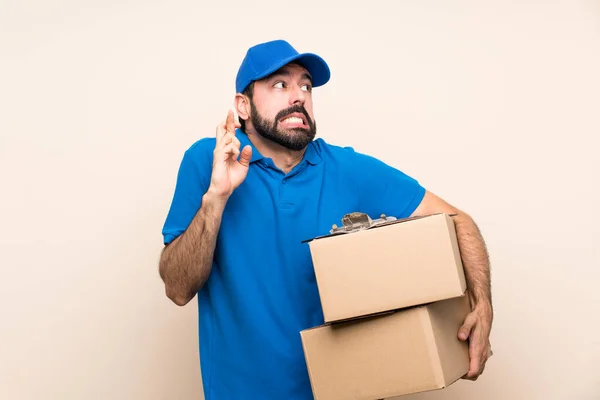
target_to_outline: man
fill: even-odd
[[[487,359],[492,316],[488,257],[478,229],[470,217],[423,188],[416,180],[372,157],[316,139],[316,124],[313,112],[312,89],[328,82],[331,73],[325,61],[315,54],[299,54],[288,42],[278,40],[260,44],[249,49],[239,69],[236,81],[235,107],[241,122],[235,122],[231,111],[217,129],[216,138],[200,139],[186,151],[179,170],[174,197],[163,230],[165,247],[161,256],[159,269],[169,298],[181,307],[198,295],[201,369],[206,400],[251,399],[312,399],[299,331],[324,323],[308,246],[301,241],[325,233],[346,213],[360,211],[375,217],[385,213],[399,218],[443,212],[457,214],[454,218],[473,308],[457,334],[461,340],[469,339],[470,369],[465,378],[476,379],[482,372]]]

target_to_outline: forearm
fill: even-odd
[[[214,251],[217,237],[221,222],[225,202],[208,193],[203,196],[200,209],[190,224],[186,231],[165,248],[161,256],[159,267],[160,275],[165,284],[166,295],[174,302],[181,306],[187,304],[204,284],[208,278],[212,268]]]
[[[477,226],[470,216],[463,213],[459,213],[454,218],[459,245],[469,291],[474,307],[482,307],[492,313],[492,303],[490,273],[489,256],[482,236]]]

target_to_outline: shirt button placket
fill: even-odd
[[[287,198],[287,190],[286,188],[288,180],[287,177],[281,180],[280,191],[279,189],[280,197],[280,203],[282,204],[286,204],[288,199]]]

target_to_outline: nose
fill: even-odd
[[[290,102],[290,104],[294,104],[292,105],[298,104],[302,105],[304,104],[306,99],[306,95],[304,91],[302,90],[302,86],[296,85],[294,85],[291,91]]]

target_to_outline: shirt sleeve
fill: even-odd
[[[170,207],[162,231],[164,244],[167,245],[184,232],[191,222],[200,208],[203,196],[209,187],[212,170],[212,150],[215,145],[208,140],[204,139],[197,142],[188,149],[184,154],[178,171],[174,193]]]
[[[353,172],[355,176],[360,206],[363,211],[373,218],[378,218],[382,214],[399,218],[405,218],[410,216],[418,206],[424,197],[426,190],[416,179],[374,157],[354,152],[354,165]]]

